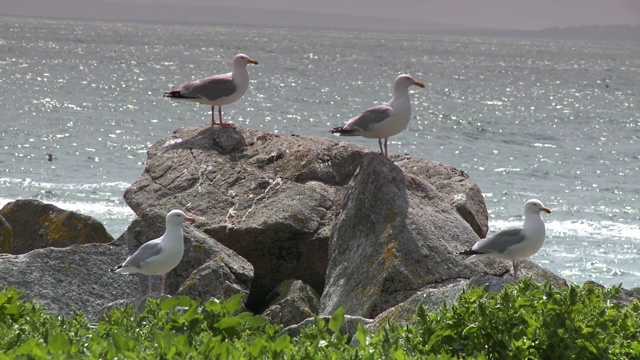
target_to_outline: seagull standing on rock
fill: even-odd
[[[162,96],[177,100],[186,100],[196,102],[207,105],[211,105],[211,126],[217,125],[224,126],[234,126],[230,123],[222,122],[221,106],[230,104],[238,100],[243,96],[247,89],[249,84],[249,77],[247,69],[247,64],[253,64],[257,65],[258,61],[250,58],[244,54],[237,54],[232,61],[233,69],[231,73],[217,75],[181,85],[178,90],[166,91]],[[219,122],[216,124],[214,114],[215,106],[218,106]]]
[[[166,216],[166,226],[164,234],[158,238],[144,243],[135,253],[130,256],[121,264],[110,269],[111,272],[124,273],[140,273],[149,276],[149,297],[152,293],[151,275],[162,275],[161,284],[160,295],[165,295],[165,290],[166,274],[180,263],[184,252],[184,237],[181,225],[185,222],[195,223],[195,218],[188,216],[183,212],[179,210],[172,210]]]
[[[413,85],[423,88],[426,86],[405,73],[395,78],[393,97],[388,103],[370,108],[365,111],[360,115],[349,120],[346,125],[331,129],[330,133],[342,136],[361,136],[367,138],[378,138],[381,154],[388,158],[387,144],[388,138],[397,134],[405,130],[411,117],[411,106],[408,88]],[[384,138],[384,151],[382,140]]]
[[[518,267],[517,261],[523,258],[527,258],[533,255],[539,251],[543,245],[545,238],[545,225],[540,212],[553,213],[550,209],[544,206],[540,200],[532,199],[525,202],[524,213],[524,224],[521,226],[503,230],[491,236],[479,241],[469,249],[459,253],[459,255],[472,255],[464,261],[473,261],[484,257],[491,256],[500,259],[509,260],[513,263],[514,279],[517,279]]]

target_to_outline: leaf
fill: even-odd
[[[242,321],[239,319],[235,317],[226,317],[219,321],[215,326],[219,329],[223,330],[224,329],[235,327],[239,327],[242,325]]]
[[[358,348],[365,348],[367,343],[367,332],[362,323],[363,322],[359,322],[358,324],[358,328],[356,333],[355,336],[358,341]]]
[[[259,316],[253,316],[247,319],[245,325],[251,329],[253,329],[268,325],[270,322],[267,318],[257,315]]]
[[[288,335],[284,335],[279,337],[273,345],[274,350],[278,352],[282,352],[284,349],[290,345],[290,338]]]
[[[335,311],[332,315],[330,319],[329,324],[328,326],[331,331],[336,334],[339,334],[341,328],[344,323],[344,309],[341,307]]]
[[[47,338],[47,345],[50,351],[59,352],[65,352],[69,350],[71,346],[69,342],[65,336],[60,332],[49,331]]]
[[[17,354],[29,355],[33,353],[34,348],[36,348],[38,344],[38,339],[32,338],[25,342],[20,346],[16,349],[14,350],[14,354],[19,355]]]

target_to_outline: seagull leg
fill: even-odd
[[[517,279],[518,266],[517,261],[518,260],[513,260],[512,263],[513,263],[514,273],[514,280]]]
[[[223,122],[222,119],[221,110],[221,106],[218,107],[219,117],[219,125],[225,127],[232,127],[235,126],[231,123],[227,122]]]
[[[378,141],[380,149],[380,153],[383,155],[385,154],[383,148],[382,142],[382,138],[379,138]]]
[[[166,273],[162,275],[161,280],[160,296],[164,295],[165,293],[165,287],[166,277]]]
[[[215,107],[213,104],[211,107],[211,124],[212,128],[216,123],[215,122]]]
[[[153,276],[149,275],[148,286],[148,297],[151,297],[152,293],[152,277]]]
[[[385,138],[384,143],[384,154],[385,158],[388,158],[388,154],[387,147],[388,138]]]

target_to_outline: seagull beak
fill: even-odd
[[[188,217],[187,216],[186,221],[190,223],[195,223],[196,221],[197,220],[193,217]]]
[[[414,82],[413,83],[413,84],[419,87],[424,88],[425,86],[425,84],[421,82],[417,81],[416,81]]]
[[[260,64],[259,63],[258,61],[253,59],[249,59],[248,62],[248,63],[256,65]]]
[[[550,214],[551,212],[552,214],[552,210],[548,208],[544,207],[543,206],[540,210]]]

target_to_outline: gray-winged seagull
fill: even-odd
[[[247,69],[247,64],[253,64],[257,65],[258,61],[250,58],[246,55],[242,54],[237,54],[232,61],[233,69],[231,73],[213,76],[181,85],[178,90],[168,91],[164,92],[163,97],[179,100],[186,100],[196,102],[207,105],[211,105],[211,125],[234,126],[230,123],[222,122],[221,106],[230,104],[238,100],[243,96],[247,89],[249,84],[249,77]],[[218,106],[219,122],[216,124],[214,114],[215,106]]]
[[[543,245],[545,238],[545,225],[540,212],[553,213],[550,209],[544,206],[542,202],[536,199],[531,199],[526,202],[524,208],[524,225],[503,230],[474,244],[470,249],[459,253],[461,255],[472,255],[464,261],[471,261],[488,256],[511,261],[513,265],[514,275],[514,279],[517,279],[518,265],[517,261],[520,259],[530,257],[539,251]]]
[[[166,226],[164,234],[158,238],[144,243],[135,253],[130,256],[121,264],[110,269],[111,272],[124,273],[140,273],[149,276],[149,295],[151,295],[151,276],[156,275],[162,275],[161,284],[160,295],[164,295],[165,282],[167,273],[178,265],[183,257],[184,249],[184,242],[183,233],[181,225],[186,221],[191,223],[196,222],[194,218],[186,215],[185,213],[179,210],[172,210],[166,216]]]
[[[411,117],[411,106],[408,89],[412,84],[424,89],[425,85],[406,74],[402,74],[395,79],[393,97],[388,103],[370,108],[365,111],[360,115],[349,120],[346,125],[331,129],[330,133],[342,136],[361,136],[367,138],[378,138],[378,141],[381,153],[388,158],[387,146],[388,138],[405,130]],[[382,139],[384,139],[384,151],[383,148]]]

